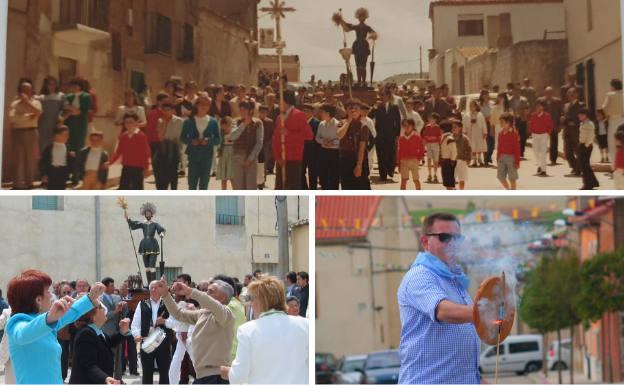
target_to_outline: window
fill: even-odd
[[[528,341],[530,342],[526,342],[510,343],[509,346],[510,354],[521,353],[531,352],[539,350],[539,346],[537,341]]]
[[[61,87],[66,87],[71,79],[73,79],[77,74],[77,70],[78,62],[72,59],[61,57],[58,58],[58,64],[59,76],[58,76]]]
[[[33,196],[32,199],[32,210],[53,211],[63,211],[63,202],[62,197],[54,196]]]
[[[122,71],[122,56],[121,37],[119,32],[113,32],[112,35],[112,66],[113,70],[118,71]]]
[[[63,25],[69,25],[82,24],[97,29],[107,31],[109,27],[110,21],[109,17],[110,13],[110,0],[60,0],[60,23]]]
[[[244,208],[244,198],[232,197],[215,197],[216,207],[216,224],[221,225],[245,225]]]
[[[491,347],[486,354],[485,357],[491,357],[496,355],[496,347]],[[501,344],[499,348],[499,353],[500,355],[504,355],[505,353],[505,345]]]
[[[158,13],[148,13],[146,16],[145,49],[145,53],[156,53],[171,54],[172,26],[171,19]]]
[[[458,22],[458,36],[484,36],[485,33],[484,28],[484,19],[483,15],[460,15]]]
[[[177,276],[183,273],[183,271],[182,267],[165,267],[164,274],[166,278],[167,282],[175,282],[177,278]],[[157,266],[158,272],[159,273],[161,272],[160,271]]]
[[[587,12],[586,11],[587,15],[588,31],[592,31],[593,29],[593,13],[592,0],[586,0]]]
[[[194,61],[194,27],[190,24],[184,24],[181,28],[181,41],[179,46],[178,55],[178,60],[183,61]]]

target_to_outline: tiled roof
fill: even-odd
[[[359,196],[352,197],[340,196],[321,196],[317,198],[316,207],[316,239],[328,241],[333,240],[366,238],[382,198],[381,197]]]
[[[564,0],[434,0],[430,3],[429,16],[431,19],[433,16],[433,11],[434,7],[438,6],[477,5],[504,4],[511,4],[534,3],[562,3]]]

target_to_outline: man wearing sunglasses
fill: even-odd
[[[460,231],[460,223],[455,215],[444,213],[437,213],[431,215],[424,220],[422,231],[421,244],[424,251],[420,252],[409,270],[404,277],[398,291],[398,299],[402,326],[400,346],[401,365],[399,379],[399,384],[430,383],[480,383],[479,365],[480,341],[473,323],[473,302],[468,292],[469,280],[457,264],[457,257],[461,251],[463,238]]]

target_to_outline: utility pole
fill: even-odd
[[[282,182],[282,188],[286,190],[286,142],[285,119],[284,91],[283,76],[283,60],[282,56],[286,43],[282,40],[281,25],[281,20],[285,18],[285,12],[295,12],[295,8],[285,6],[285,1],[277,0],[270,1],[270,7],[264,7],[260,9],[262,12],[269,13],[275,21],[276,27],[276,38],[275,47],[278,58],[279,84],[279,97],[281,125],[280,134],[281,149],[280,151],[281,159],[285,162],[281,168],[281,175],[280,175]]]
[[[278,264],[277,275],[281,280],[289,270],[289,232],[288,221],[287,196],[277,196],[276,199],[277,214],[278,230]]]
[[[420,64],[420,77],[418,78],[422,79],[423,77],[423,70],[422,53],[422,44],[419,48],[419,52],[420,54],[419,58]]]

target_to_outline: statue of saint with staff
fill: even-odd
[[[368,59],[371,53],[371,48],[368,41],[369,39],[373,41],[377,40],[377,33],[365,22],[369,17],[369,13],[368,9],[363,7],[356,10],[355,15],[356,18],[359,22],[359,24],[350,24],[344,20],[340,12],[334,14],[332,18],[335,24],[342,27],[345,32],[356,31],[356,39],[353,44],[352,48],[356,63],[356,68],[358,83],[361,87],[366,87],[367,67]]]

